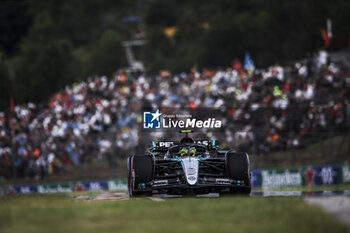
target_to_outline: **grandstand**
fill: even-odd
[[[56,174],[63,174],[72,166],[107,161],[111,171],[115,170],[118,161],[131,154],[143,152],[148,143],[152,138],[141,129],[141,113],[146,109],[169,111],[186,111],[201,117],[210,110],[220,119],[224,119],[224,128],[218,133],[201,130],[196,133],[205,137],[209,136],[220,140],[223,147],[232,147],[253,154],[255,162],[260,155],[267,159],[271,153],[289,151],[292,158],[284,158],[295,164],[295,150],[317,142],[322,142],[326,140],[329,162],[333,161],[339,151],[344,151],[349,139],[345,137],[349,129],[350,106],[348,102],[350,86],[350,75],[349,70],[340,59],[329,59],[326,51],[320,51],[318,55],[285,67],[277,64],[266,69],[246,69],[239,60],[230,68],[211,70],[205,69],[201,71],[194,69],[189,73],[183,73],[176,75],[165,73],[155,76],[140,72],[122,71],[114,73],[112,77],[100,76],[90,77],[80,83],[75,83],[52,95],[48,101],[40,104],[29,103],[15,106],[13,109],[0,113],[0,176],[8,180],[15,178],[44,179]],[[344,139],[335,147],[331,140],[336,136]],[[165,137],[164,133],[156,137]],[[259,167],[257,161],[254,166]]]

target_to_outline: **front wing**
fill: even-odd
[[[177,194],[192,193],[199,194],[203,193],[216,192],[222,193],[231,191],[235,189],[240,190],[250,188],[250,184],[246,184],[243,180],[235,180],[228,178],[225,159],[207,159],[209,160],[200,161],[199,167],[198,182],[194,185],[189,185],[186,180],[181,164],[177,161],[165,160],[155,160],[154,179],[147,183],[141,183],[136,189],[137,191],[159,193]]]

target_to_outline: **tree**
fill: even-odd
[[[120,67],[127,65],[124,59],[125,55],[124,56],[124,51],[121,44],[122,42],[120,36],[116,32],[112,30],[108,30],[102,35],[96,44],[92,49],[91,56],[88,67],[88,74],[110,75],[114,72]]]
[[[21,101],[39,101],[50,96],[49,95],[62,88],[66,85],[75,81],[74,74],[75,74],[73,64],[74,64],[71,45],[68,40],[58,40],[56,41],[52,41],[45,45],[39,49],[35,47],[26,50],[17,64],[17,70],[16,77],[14,81],[14,86],[16,97]]]
[[[2,109],[6,108],[9,104],[12,87],[9,77],[8,69],[3,57],[2,53],[0,51],[0,109]]]

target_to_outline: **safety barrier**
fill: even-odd
[[[350,167],[349,163],[344,165],[334,165],[314,166],[300,167],[286,168],[264,169],[255,169],[251,171],[252,177],[252,186],[255,187],[269,188],[274,187],[302,186],[307,185],[334,185],[346,183],[350,183]]]
[[[0,194],[13,194],[17,193],[21,194],[34,193],[58,193],[62,192],[85,191],[101,191],[105,190],[116,191],[127,190],[127,182],[125,178],[119,179],[96,181],[69,182],[61,183],[36,184],[18,185],[12,185],[0,186]]]

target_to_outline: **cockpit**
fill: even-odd
[[[176,145],[169,148],[164,157],[164,159],[176,158],[181,157],[197,157],[208,158],[210,155],[205,146],[197,144],[191,144],[180,145]]]

